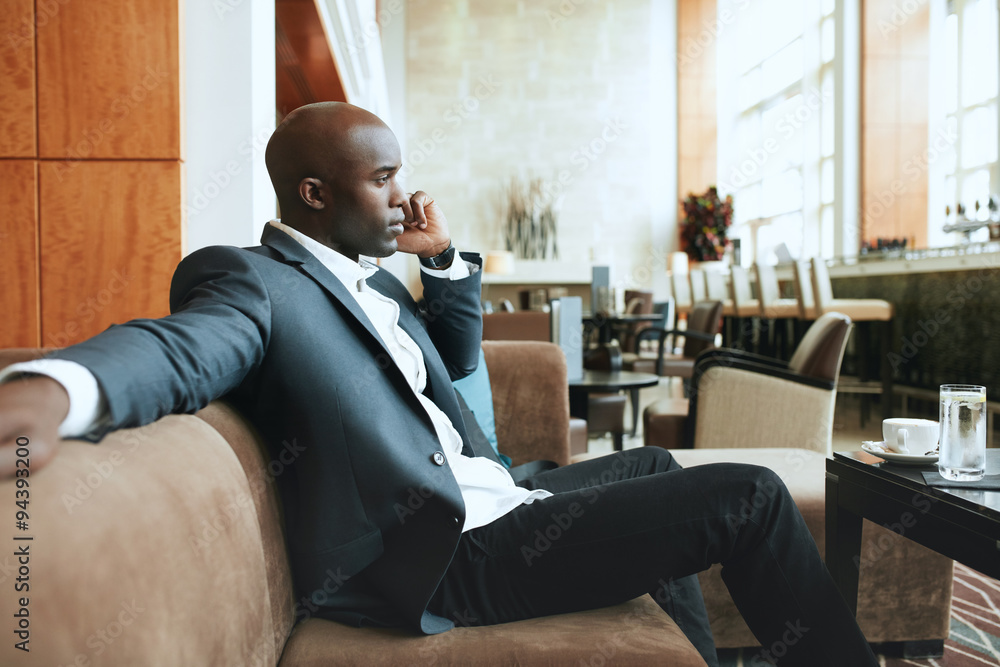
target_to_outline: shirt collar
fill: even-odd
[[[378,269],[377,265],[363,258],[358,262],[354,261],[295,229],[288,226],[276,219],[270,221],[269,224],[287,234],[313,255],[336,277],[352,292],[360,292],[362,281],[372,276]]]

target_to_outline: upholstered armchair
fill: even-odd
[[[828,313],[816,321],[809,329],[788,363],[736,349],[720,348],[705,351],[698,358],[693,369],[689,399],[666,399],[649,406],[644,413],[644,436],[646,444],[668,448],[769,447],[800,447],[826,454],[830,452],[837,380],[851,325],[850,319],[839,313]]]

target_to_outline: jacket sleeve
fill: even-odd
[[[93,435],[98,439],[111,430],[147,424],[166,414],[195,411],[235,388],[260,364],[267,346],[270,329],[270,295],[249,254],[236,248],[212,247],[196,252],[183,260],[174,274],[170,296],[171,315],[160,319],[139,319],[115,326],[80,344],[58,351],[50,356],[80,363],[93,373],[107,402],[109,420]]]
[[[481,297],[481,282],[482,270],[458,281],[436,278],[420,272],[424,289],[422,307],[423,315],[429,335],[444,362],[452,380],[460,379],[473,372],[477,367],[482,336]],[[482,261],[479,253],[460,253],[461,259],[481,267]]]

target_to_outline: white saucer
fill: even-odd
[[[880,451],[871,447],[872,444],[884,447],[884,442],[862,441],[862,449],[866,452],[886,460],[893,463],[905,465],[928,465],[937,462],[939,457],[937,453],[926,455],[919,455],[901,454],[889,451]]]

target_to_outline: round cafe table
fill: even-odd
[[[622,390],[628,390],[632,403],[633,417],[637,416],[638,406],[638,394],[640,388],[655,386],[659,383],[659,376],[655,374],[627,371],[608,371],[584,370],[581,378],[569,381],[570,415],[582,419],[587,419],[588,407],[588,397],[591,392],[600,393],[616,393]],[[632,435],[636,434],[633,425]]]

